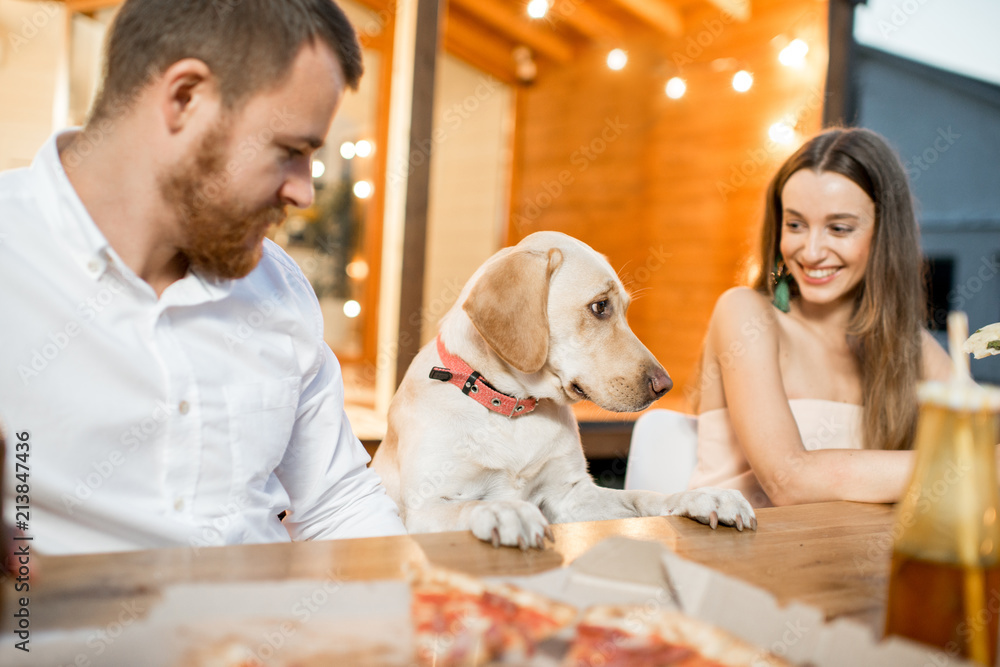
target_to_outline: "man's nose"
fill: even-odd
[[[312,167],[311,160],[298,160],[292,167],[288,174],[280,192],[280,196],[283,203],[292,205],[301,208],[308,208],[314,200],[314,189],[312,177]]]

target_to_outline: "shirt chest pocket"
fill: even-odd
[[[234,479],[239,483],[265,483],[284,455],[292,434],[299,393],[299,377],[246,384],[232,384],[224,386],[224,394],[228,413],[230,442],[234,468]]]

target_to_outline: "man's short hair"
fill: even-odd
[[[277,85],[284,79],[301,48],[307,43],[324,42],[338,58],[348,87],[355,90],[362,73],[361,50],[356,33],[343,11],[331,0],[126,0],[115,19],[107,41],[102,86],[91,115],[91,122],[113,115],[115,109],[127,108],[138,93],[152,80],[181,59],[194,58],[204,61],[217,79],[223,106],[233,110],[254,94]]]

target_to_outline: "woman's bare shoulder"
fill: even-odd
[[[771,325],[777,321],[777,311],[764,295],[748,287],[735,287],[729,289],[720,296],[715,305],[710,324],[710,332],[737,334],[749,331],[761,331],[774,328]]]

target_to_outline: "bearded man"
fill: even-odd
[[[29,168],[0,174],[0,411],[7,430],[5,521],[15,520],[17,455],[25,452],[30,475],[29,533],[38,552],[67,553],[398,534],[405,531],[345,416],[340,366],[324,341],[321,311],[309,283],[291,259],[264,236],[268,228],[282,220],[285,206],[307,207],[312,202],[311,156],[322,144],[346,88],[355,89],[362,72],[360,45],[343,12],[330,0],[126,0],[110,31],[101,91],[85,128],[52,136]]]

